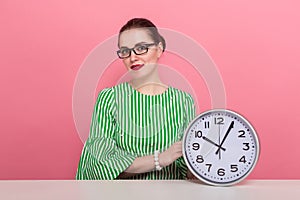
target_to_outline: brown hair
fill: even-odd
[[[157,28],[150,20],[143,18],[134,18],[130,20],[121,28],[119,32],[119,37],[121,33],[127,30],[133,29],[136,28],[144,28],[149,31],[150,36],[154,41],[154,42],[158,44],[160,42],[161,42],[163,47],[163,51],[164,51],[166,47],[166,43],[164,38],[160,35]]]

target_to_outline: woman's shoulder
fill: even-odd
[[[115,85],[111,87],[106,87],[99,91],[98,95],[98,99],[100,97],[109,96],[113,96],[115,92],[122,91],[124,92],[125,91],[128,89],[128,85],[125,81],[124,83],[122,83]]]
[[[115,103],[116,95],[117,91],[120,91],[123,86],[124,88],[124,84],[123,83],[110,87],[106,87],[102,89],[99,91],[95,102],[97,106],[100,106],[109,108],[113,108],[115,107]]]
[[[104,88],[98,92],[98,99],[103,98],[107,96],[110,96],[113,92],[113,88],[112,88],[106,87],[108,88]]]
[[[190,93],[177,88],[171,87],[170,85],[169,89],[170,87],[170,91],[174,94],[172,95],[179,95],[185,98],[192,99],[193,99],[192,95]]]

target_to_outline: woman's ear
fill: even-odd
[[[163,46],[161,42],[159,42],[157,46],[158,48],[157,55],[158,53],[157,57],[158,55],[158,58],[160,58],[163,52]]]

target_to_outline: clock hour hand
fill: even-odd
[[[206,141],[216,146],[224,151],[226,151],[226,149],[225,148],[220,146],[211,140],[204,136],[202,138]]]
[[[218,154],[220,150],[222,147],[222,146],[226,139],[229,134],[229,133],[234,126],[234,121],[232,121],[229,127],[226,132],[224,137],[221,142],[221,143],[218,148],[216,152],[216,154]]]

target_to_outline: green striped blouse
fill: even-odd
[[[131,165],[135,158],[147,155],[153,155],[155,150],[163,151],[170,147],[173,143],[182,139],[184,131],[188,124],[195,117],[195,109],[194,102],[190,94],[171,87],[169,87],[164,93],[157,95],[145,95],[135,90],[130,84],[125,82],[111,88],[107,88],[101,91],[98,96],[93,113],[89,136],[83,148],[77,171],[76,178],[80,180],[103,179],[109,180],[117,178],[119,174]],[[130,179],[185,179],[187,171],[183,156],[173,163],[159,171],[154,170],[150,172],[135,175]]]

